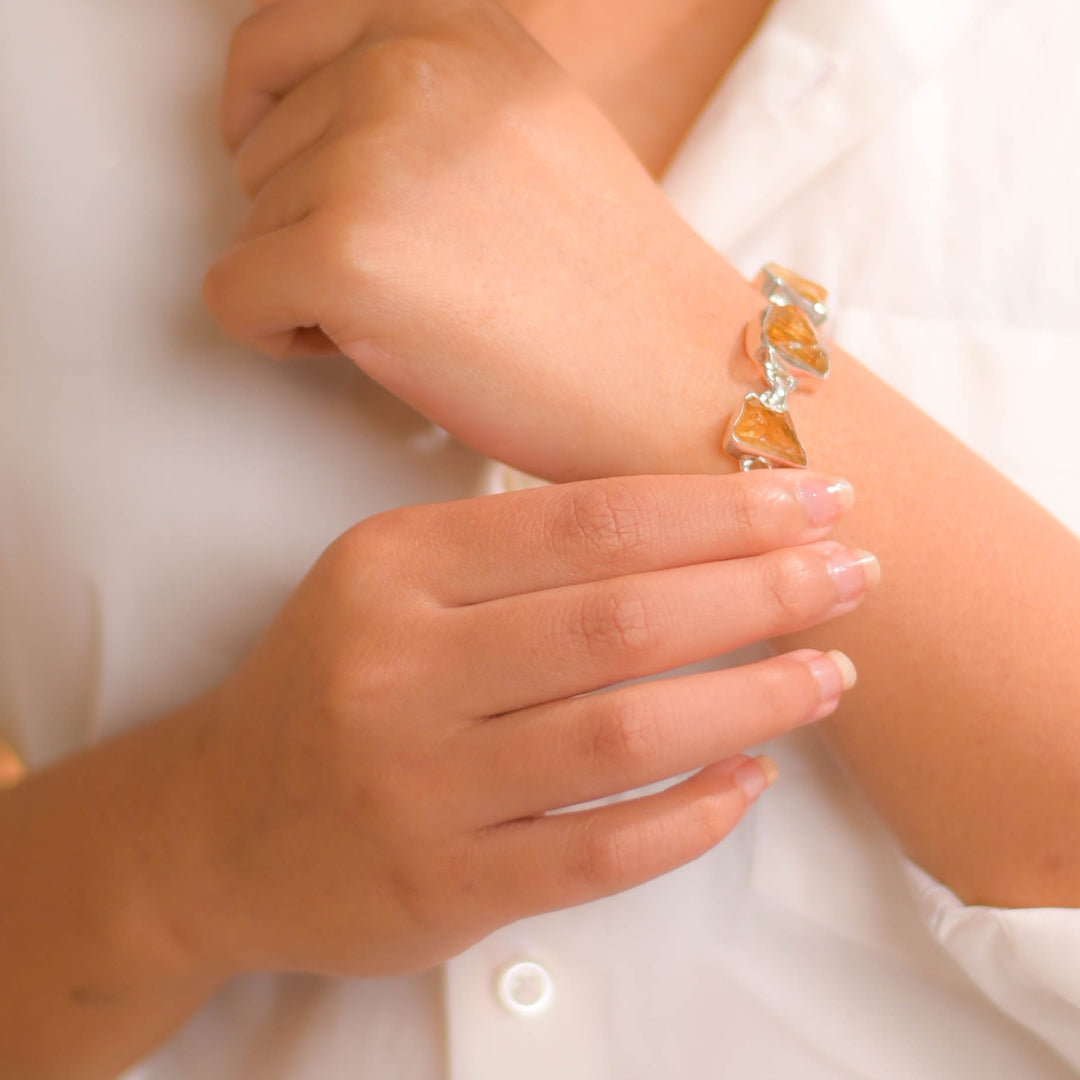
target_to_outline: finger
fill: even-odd
[[[633,685],[533,708],[492,719],[462,731],[462,766],[472,778],[470,790],[476,792],[476,826],[531,816],[660,781],[725,758],[806,723],[821,719],[835,709],[844,690],[854,684],[854,668],[844,655],[801,650],[743,666]]]
[[[266,113],[247,135],[235,152],[234,165],[241,187],[249,197],[254,198],[268,179],[319,141],[329,129],[342,104],[342,74],[339,62],[335,61],[320,70],[291,90]]]
[[[336,348],[319,330],[325,304],[330,294],[310,267],[317,264],[319,240],[317,231],[306,227],[309,219],[289,228],[266,234],[230,249],[209,268],[203,284],[203,296],[207,307],[230,336],[269,355],[284,359],[313,354],[321,339],[326,341],[326,353],[336,353]]]
[[[361,38],[369,26],[373,4],[370,0],[282,0],[263,6],[236,28],[230,45],[222,107],[222,133],[226,146],[233,152],[260,120],[286,92],[349,48]]]
[[[826,541],[738,560],[689,566],[547,590],[440,613],[440,685],[455,686],[455,704],[476,716],[500,714],[606,687],[626,680],[651,675],[716,656],[751,643],[804,629],[851,610],[878,576],[873,555]]]
[[[337,215],[338,224],[327,229],[318,255],[325,264],[344,249],[355,252],[351,240],[358,237],[370,240],[373,234],[372,225],[380,203],[392,181],[387,179],[385,153],[363,130],[353,127],[344,135],[337,132],[336,122],[332,122],[312,144],[299,148],[289,160],[275,162],[276,171],[260,181],[247,218],[235,240],[248,240],[294,224],[320,211]],[[337,293],[342,294],[342,283],[337,281]]]
[[[603,807],[509,822],[483,831],[478,837],[471,865],[484,865],[492,894],[499,896],[516,918],[571,906],[612,894],[657,877],[701,856],[733,830],[756,796],[775,777],[775,766],[767,759],[750,759],[742,755],[704,768],[691,777],[657,793]]]
[[[635,476],[571,483],[458,501],[433,509],[418,507],[393,512],[391,519],[417,539],[409,561],[436,599],[449,606],[471,604],[571,584],[660,569],[737,558],[808,543],[826,536],[830,525],[853,505],[854,495],[846,481],[793,470],[762,470],[725,476]]]
[[[318,141],[284,164],[260,185],[244,222],[234,238],[233,243],[242,243],[299,223],[320,208],[326,206],[335,189],[344,182],[363,190],[359,170],[346,160],[344,144]]]

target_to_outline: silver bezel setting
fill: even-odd
[[[790,468],[803,468],[807,466],[794,463],[782,455],[763,452],[759,447],[752,447],[740,441],[735,434],[735,430],[748,402],[752,401],[775,413],[782,414],[787,412],[786,408],[775,408],[768,403],[763,394],[748,393],[729,423],[724,443],[725,452],[739,461],[741,472],[759,468],[785,467]]]
[[[779,276],[767,266],[761,269],[754,282],[755,287],[765,295],[769,302],[781,306],[789,305],[797,307],[805,313],[815,327],[819,326],[827,320],[828,312],[825,303],[816,304],[808,300],[794,290]]]

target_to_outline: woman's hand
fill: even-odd
[[[463,440],[495,457],[551,479],[684,469],[692,445],[711,467],[724,468],[717,448],[722,406],[739,400],[728,370],[739,354],[729,328],[745,322],[746,285],[678,215],[606,119],[506,12],[490,0],[382,3],[366,0],[284,0],[260,11],[239,27],[231,48],[224,98],[224,131],[241,183],[255,202],[235,245],[212,266],[204,283],[207,304],[230,334],[280,358],[341,351],[379,381]],[[627,455],[627,446],[641,445],[640,462]]]
[[[868,583],[866,556],[822,538],[848,503],[851,489],[808,475],[760,473],[744,477],[643,477],[589,482],[384,513],[359,525],[330,546],[238,672],[217,691],[203,714],[199,758],[185,800],[198,827],[186,911],[174,924],[196,952],[232,969],[277,968],[369,975],[421,969],[447,958],[502,924],[625,889],[695,859],[727,834],[771,778],[769,768],[738,751],[832,711],[846,680],[844,659],[809,650],[740,667],[588,693],[830,618],[855,606]],[[664,791],[592,809],[545,813],[700,769]]]
[[[790,472],[740,477],[648,477],[590,482],[390,512],[355,526],[328,549],[234,675],[191,705],[36,772],[0,796],[0,848],[11,871],[0,876],[0,1074],[97,1080],[116,1075],[159,1043],[230,976],[248,970],[290,969],[359,975],[422,970],[517,918],[613,893],[694,859],[726,835],[771,777],[770,765],[738,751],[833,710],[848,677],[846,659],[808,650],[741,667],[607,689],[603,688],[846,612],[869,583],[863,554],[826,540],[830,524],[850,505],[850,487]],[[572,806],[697,769],[661,791],[589,809]]]

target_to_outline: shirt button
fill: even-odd
[[[525,1016],[537,1015],[547,1009],[553,995],[553,984],[547,969],[537,962],[529,960],[518,960],[505,965],[496,975],[495,994],[500,1004],[510,1013]]]

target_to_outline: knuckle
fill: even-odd
[[[577,611],[573,643],[601,656],[614,655],[640,656],[650,653],[657,645],[655,622],[644,597],[638,589],[624,582],[614,586],[601,587],[590,592]]]
[[[555,542],[567,555],[584,553],[590,559],[610,563],[644,546],[648,539],[640,504],[627,484],[617,481],[603,481],[573,486],[552,531]]]
[[[704,851],[716,845],[729,834],[737,818],[734,814],[730,803],[721,804],[717,799],[706,798],[697,800],[688,808],[686,819],[681,825],[681,830],[693,851]],[[742,809],[734,811],[736,815],[741,814],[746,805],[744,802]]]
[[[823,559],[818,553],[794,550],[781,553],[767,562],[765,582],[769,604],[778,628],[801,624],[820,614],[828,605],[828,587],[823,569]]]
[[[634,881],[634,869],[638,861],[638,846],[634,834],[628,829],[611,827],[599,816],[585,820],[573,842],[573,853],[569,861],[571,878],[586,885],[591,890],[606,893],[615,892]]]
[[[326,263],[344,289],[354,294],[366,288],[369,283],[370,273],[369,249],[371,245],[367,218],[362,214],[358,214],[352,205],[347,213],[336,213],[329,207],[325,213],[313,213],[303,223],[309,230],[311,247],[320,261]]]
[[[368,88],[377,83],[381,89],[406,90],[409,101],[414,102],[418,99],[436,99],[441,85],[446,79],[442,57],[443,50],[438,42],[427,38],[402,36],[378,41],[366,47],[356,55],[356,62],[349,65],[348,78],[350,82]]]
[[[372,570],[398,564],[402,550],[402,529],[397,511],[389,511],[369,518],[353,526],[335,540],[324,554],[323,560],[332,576],[341,580],[351,580]]]
[[[661,747],[659,718],[654,710],[646,706],[639,696],[631,694],[599,694],[590,699],[583,722],[579,727],[585,742],[585,756],[589,762],[604,767],[614,766],[621,770],[645,766],[656,760]]]
[[[794,502],[789,492],[770,485],[754,483],[738,485],[737,492],[732,498],[731,511],[734,527],[744,539],[765,542],[777,534],[791,519],[794,509]]]
[[[397,603],[400,599],[392,588],[382,590],[370,578],[350,580],[347,588],[337,588],[335,596],[347,606],[337,620],[343,638],[331,653],[332,662],[325,664],[325,697],[335,710],[343,729],[343,739],[365,739],[363,717],[397,712],[410,701],[410,691],[425,675],[423,659],[415,650],[415,639],[423,628],[409,611],[404,614],[405,627],[398,624],[403,617]],[[402,760],[398,779],[385,787],[380,804],[383,808],[396,806],[397,812],[390,815],[390,820],[405,821],[421,800],[422,790],[415,790],[411,804],[401,796],[407,786],[400,781],[400,774],[416,773],[422,762]],[[390,626],[385,622],[387,609],[397,608]],[[358,712],[357,702],[364,702],[364,714]],[[373,787],[380,791],[380,785],[373,781]]]

